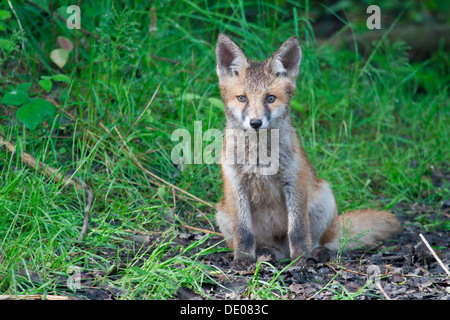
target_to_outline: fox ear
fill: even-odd
[[[244,70],[247,65],[247,59],[245,55],[238,45],[225,34],[219,34],[218,41],[216,46],[217,72],[219,78],[225,76],[237,76]]]
[[[292,79],[296,79],[298,75],[302,54],[298,39],[296,36],[292,36],[284,42],[274,54],[268,59],[268,63],[270,71],[277,76],[283,76],[288,77]]]

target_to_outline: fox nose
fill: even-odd
[[[262,125],[262,121],[258,119],[251,119],[250,122],[250,126],[254,129],[259,129]]]

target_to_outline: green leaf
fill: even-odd
[[[50,91],[52,87],[52,81],[49,79],[43,79],[38,82],[41,87],[48,92],[50,92]]]
[[[59,14],[66,22],[69,17],[70,15],[71,14],[67,13],[67,7],[69,6],[63,6],[61,7],[60,7],[56,10]]]
[[[37,6],[41,8],[46,12],[50,12],[49,7],[49,5],[48,0],[33,0],[33,1]]]
[[[51,77],[51,79],[55,81],[59,81],[67,83],[70,83],[70,78],[67,76],[63,74],[58,74]]]
[[[56,108],[51,103],[46,100],[38,98],[34,98],[36,99],[32,99],[17,110],[16,115],[17,119],[24,123],[29,130],[34,130],[37,126],[46,120],[50,119],[54,117],[56,113]]]
[[[29,99],[28,95],[24,92],[16,89],[6,94],[0,99],[0,103],[7,105],[13,105],[18,106],[24,103],[29,101]]]
[[[11,18],[11,13],[8,11],[4,10],[0,10],[0,20],[5,20]]]
[[[7,51],[12,51],[10,50],[14,49],[14,42],[10,40],[6,39],[0,38],[0,49],[3,49]]]
[[[69,52],[63,49],[56,49],[52,51],[50,55],[51,60],[60,68],[63,68],[66,63],[67,63],[69,56]]]
[[[32,83],[30,83],[26,82],[28,83],[23,83],[19,84],[16,88],[16,90],[21,91],[25,93],[29,90],[32,85]]]
[[[166,192],[166,190],[164,186],[159,186],[157,191],[160,196],[163,197],[165,196]]]

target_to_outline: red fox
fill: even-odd
[[[239,130],[243,132],[261,134],[264,130],[278,133],[278,161],[277,172],[273,174],[263,174],[261,163],[236,163],[236,153],[239,146],[235,146],[226,152],[229,136],[224,136],[221,163],[223,182],[223,196],[217,207],[216,221],[230,248],[234,249],[233,269],[245,269],[251,265],[258,254],[270,254],[274,260],[297,259],[296,265],[302,266],[308,257],[315,254],[335,252],[339,249],[339,234],[343,233],[344,219],[351,221],[349,238],[372,229],[360,238],[358,244],[375,245],[380,241],[394,237],[400,232],[400,223],[394,215],[388,212],[371,210],[352,212],[338,216],[334,195],[328,183],[318,178],[300,143],[290,117],[290,101],[294,93],[302,55],[298,39],[294,36],[287,39],[271,57],[262,62],[249,61],[239,46],[226,35],[220,33],[216,46],[217,72],[221,96],[225,106],[226,120],[226,131],[230,129]],[[247,154],[257,149],[258,138],[245,140]]]

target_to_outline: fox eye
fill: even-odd
[[[269,95],[268,97],[267,95],[266,101],[269,103],[273,103],[276,99],[277,98],[273,95]]]
[[[237,95],[237,100],[242,103],[246,102],[247,101],[247,97],[243,95],[239,95],[238,97]]]

